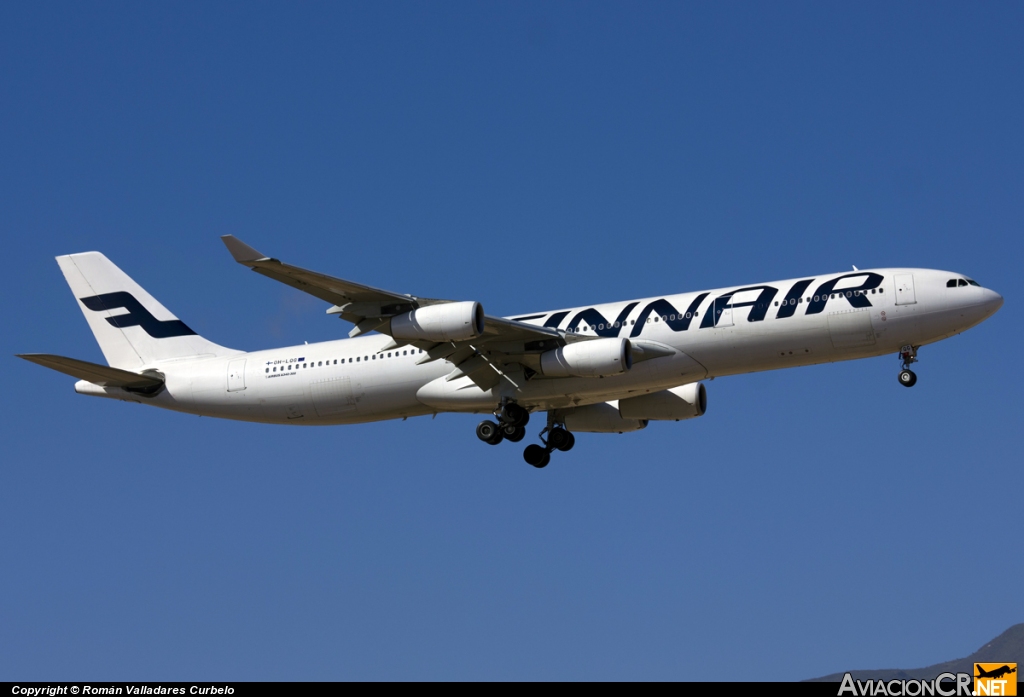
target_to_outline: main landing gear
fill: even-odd
[[[525,436],[525,429],[530,417],[528,410],[513,402],[506,402],[494,413],[499,422],[487,420],[480,422],[477,427],[476,432],[479,439],[491,445],[496,445],[506,439],[512,442],[520,442]]]
[[[495,446],[504,440],[519,442],[525,437],[525,429],[530,417],[529,411],[514,402],[506,401],[494,413],[497,421],[485,420],[479,423],[476,429],[477,436],[481,441]],[[548,418],[548,425],[540,434],[542,444],[531,444],[524,450],[524,458],[527,463],[537,468],[546,467],[550,461],[550,455],[554,450],[565,451],[571,450],[575,443],[575,436],[564,428],[563,424],[556,422],[549,411]]]
[[[537,468],[543,468],[549,464],[551,452],[555,450],[566,451],[571,450],[575,443],[575,436],[559,424],[553,424],[540,433],[543,445],[534,444],[527,446],[524,452],[524,460],[529,464]],[[547,439],[543,437],[547,432]]]
[[[917,381],[917,375],[909,368],[912,363],[917,362],[917,347],[908,345],[902,347],[899,355],[902,363],[902,369],[898,375],[900,384],[910,388],[915,385]]]

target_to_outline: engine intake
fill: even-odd
[[[619,400],[619,412],[623,418],[654,420],[673,420],[677,421],[701,416],[705,413],[707,404],[706,389],[702,383],[694,383],[641,396]]]
[[[626,338],[605,338],[572,343],[560,348],[543,353],[540,357],[541,374],[553,377],[602,377],[624,373],[632,368],[632,346]]]
[[[390,330],[393,338],[403,340],[426,340],[440,342],[469,340],[480,336],[484,330],[484,311],[480,303],[473,301],[464,301],[426,306],[392,318]]]

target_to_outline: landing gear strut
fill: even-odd
[[[514,426],[525,427],[529,421],[530,415],[528,410],[514,402],[504,402],[497,414],[496,414],[503,423]]]
[[[917,375],[909,368],[912,363],[917,362],[917,347],[910,345],[902,347],[899,355],[902,363],[902,369],[898,375],[900,384],[910,388],[915,385],[917,381]]]

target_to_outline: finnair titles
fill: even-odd
[[[554,450],[570,451],[577,433],[622,433],[643,429],[652,421],[679,421],[704,415],[708,401],[703,379],[896,353],[900,360],[899,383],[910,388],[918,380],[911,368],[921,346],[953,336],[985,320],[1000,308],[1004,298],[960,273],[906,267],[862,270],[500,318],[486,315],[479,302],[438,300],[382,290],[292,266],[257,251],[230,235],[222,239],[237,263],[330,303],[327,313],[354,324],[347,339],[252,352],[227,349],[198,335],[98,251],[57,257],[57,261],[107,361],[106,366],[49,354],[24,354],[20,357],[77,378],[77,393],[141,403],[186,413],[256,422],[304,425],[340,425],[449,412],[493,414],[475,428],[479,439],[491,445],[522,441],[532,414],[546,414],[539,444],[527,445],[523,458],[536,468],[546,467]]]

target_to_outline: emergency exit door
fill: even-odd
[[[246,359],[238,359],[229,361],[228,366],[227,385],[228,383],[227,392],[233,392],[240,391],[245,389],[244,374]]]

